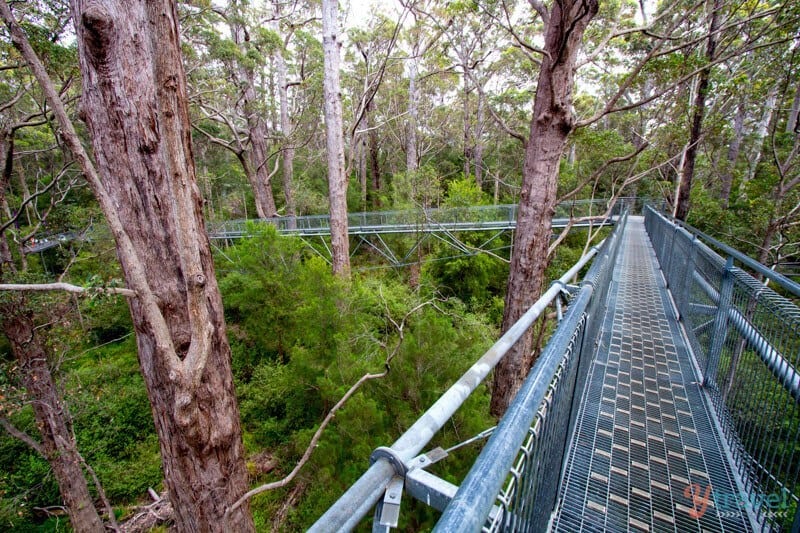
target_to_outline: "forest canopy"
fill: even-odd
[[[597,200],[592,215],[603,216],[625,197],[638,197],[792,277],[800,263],[800,4],[789,0],[549,1],[421,0],[377,3],[363,13],[332,1],[114,1],[0,1],[0,284],[63,290],[0,290],[0,528],[18,531],[101,531],[129,518],[155,495],[170,493],[172,507],[152,512],[182,529],[300,530],[308,527],[362,473],[373,448],[391,443],[568,267],[606,232],[569,228],[553,240],[552,218],[559,202]],[[348,235],[348,214],[391,211],[418,221],[433,211],[507,205],[518,213],[518,232],[473,232],[440,239],[409,233],[359,239]],[[518,354],[469,400],[434,443],[446,449],[492,426],[533,362]],[[289,229],[313,215],[330,216],[330,238],[291,237],[253,219],[271,220]],[[437,467],[440,477],[455,480],[466,471],[476,452],[468,446]],[[227,496],[200,513],[179,486],[200,486],[201,500],[222,486]],[[241,239],[209,239],[223,224],[243,220]],[[433,512],[421,506],[403,527],[416,531],[431,524]],[[275,489],[239,502],[249,488],[275,482]],[[543,337],[530,336],[519,352],[533,354]]]

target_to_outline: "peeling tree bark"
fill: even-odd
[[[542,288],[555,209],[560,160],[566,145],[567,138],[573,127],[571,111],[575,64],[584,31],[598,10],[598,0],[566,0],[553,3],[545,31],[545,52],[540,69],[529,138],[526,144],[521,197],[509,276],[502,329],[506,332],[538,298]],[[504,413],[533,364],[532,335],[530,330],[496,366],[490,411],[498,416]]]
[[[225,512],[248,488],[238,409],[235,399],[222,307],[204,225],[191,148],[185,77],[181,60],[176,5],[168,0],[137,2],[71,0],[83,85],[82,113],[90,133],[99,172],[90,161],[48,76],[20,28],[8,20],[14,45],[20,49],[42,87],[60,128],[60,134],[88,181],[104,213],[117,245],[117,252],[127,283],[137,296],[128,300],[137,337],[139,359],[159,436],[165,479],[176,514],[176,525],[180,531],[254,531],[247,505],[229,514]]]

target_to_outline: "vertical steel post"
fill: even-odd
[[[662,268],[665,274],[666,285],[669,289],[672,285],[672,281],[673,274],[671,269],[672,265],[672,256],[674,255],[675,243],[680,227],[677,225],[675,225],[670,244],[670,249],[668,253],[665,258],[666,268]]]
[[[703,377],[703,387],[708,386],[712,378],[716,381],[716,373],[718,368],[720,356],[727,332],[728,317],[730,306],[733,287],[733,277],[732,273],[733,265],[733,257],[729,256],[726,262],[722,275],[719,301],[715,318],[711,343],[706,363],[706,367]]]
[[[688,314],[690,303],[690,289],[693,282],[693,278],[695,270],[696,252],[698,238],[693,233],[691,242],[686,274],[684,275],[683,286],[680,295],[679,294],[677,305],[679,313],[679,320],[683,320],[685,314]]]

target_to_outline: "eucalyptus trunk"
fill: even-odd
[[[795,92],[786,126],[786,133],[798,133],[798,117],[800,114],[800,83],[798,83]]]
[[[268,164],[267,128],[262,109],[260,108],[256,91],[256,82],[255,71],[252,66],[238,64],[238,70],[242,107],[246,119],[248,146],[246,150],[249,166],[245,166],[245,172],[253,190],[256,209],[259,218],[274,217],[277,213],[273,194],[271,188],[271,181]],[[233,22],[231,26],[231,33],[235,42],[240,48],[243,54],[247,53],[245,31],[241,22]]]
[[[715,0],[711,12],[705,59],[709,65],[700,72],[693,110],[692,122],[689,142],[683,160],[681,170],[680,183],[676,198],[675,217],[679,220],[686,220],[690,207],[690,194],[694,176],[697,153],[701,139],[703,122],[705,115],[706,101],[708,94],[711,73],[712,69],[711,65],[716,57],[716,50],[719,37],[718,33],[720,17],[722,6],[722,0]]]
[[[12,28],[12,38],[33,70],[58,121],[61,136],[89,182],[115,238],[118,256],[128,285],[137,295],[128,299],[137,339],[139,360],[160,441],[163,470],[179,531],[254,531],[247,504],[228,514],[228,510],[248,489],[238,409],[234,395],[229,348],[195,173],[188,116],[186,84],[181,58],[176,5],[168,0],[139,2],[71,0],[83,87],[81,114],[87,125],[99,171],[92,165],[46,72],[18,26]]]
[[[742,142],[744,138],[744,124],[746,116],[746,110],[744,105],[738,106],[733,125],[733,137],[730,142],[727,154],[727,163],[720,176],[720,192],[719,196],[720,202],[720,206],[726,210],[729,205],[735,167],[738,159]]]
[[[484,122],[484,97],[480,89],[476,95],[477,101],[476,120],[474,146],[474,160],[475,178],[478,188],[482,190],[483,182],[483,161],[484,147],[482,137]]]
[[[367,118],[367,122],[368,134],[367,138],[369,167],[372,178],[372,192],[373,198],[372,205],[380,208],[381,202],[380,198],[382,187],[378,132],[374,122],[374,112],[375,106],[374,99],[370,99],[367,105],[365,114]]]
[[[26,392],[32,406],[36,423],[41,439],[40,451],[51,467],[70,520],[71,527],[78,533],[101,533],[106,529],[95,507],[83,472],[81,459],[73,433],[69,416],[63,404],[49,367],[47,352],[33,321],[32,314],[26,307],[21,296],[13,296],[13,303],[0,310],[2,331],[10,342]]]
[[[555,212],[560,161],[574,122],[571,113],[575,65],[582,38],[587,26],[598,10],[598,0],[567,0],[553,3],[546,25],[544,53],[541,65],[530,128],[530,136],[525,148],[522,189],[508,282],[502,329],[506,332],[539,297],[542,290],[552,230],[552,218]],[[491,412],[498,416],[503,414],[527,375],[534,361],[532,332],[530,330],[506,355],[496,367],[491,402]]]
[[[417,86],[418,79],[417,57],[412,57],[407,60],[408,68],[408,117],[406,125],[407,129],[406,150],[406,169],[409,174],[413,173],[417,171],[419,166],[418,157],[418,147],[417,132],[419,92]]]
[[[347,176],[345,175],[343,125],[340,80],[340,46],[338,20],[338,0],[322,0],[324,71],[323,87],[329,193],[331,242],[333,271],[337,276],[350,277],[349,243],[347,213]]]
[[[286,61],[283,55],[283,50],[278,50],[275,55],[276,72],[280,104],[280,113],[281,131],[283,138],[283,145],[281,153],[282,161],[282,178],[286,208],[286,215],[289,219],[289,228],[296,227],[295,217],[296,213],[296,206],[294,198],[294,191],[293,174],[295,151],[293,144],[293,130],[289,110],[288,86]]]

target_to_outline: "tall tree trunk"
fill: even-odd
[[[766,149],[766,140],[770,129],[770,125],[773,121],[777,105],[778,85],[772,87],[768,93],[763,109],[763,114],[755,130],[751,154],[748,158],[749,164],[749,171],[747,179],[754,179],[758,166]]]
[[[275,55],[276,70],[280,104],[280,110],[281,132],[283,137],[282,160],[282,178],[286,208],[286,215],[289,219],[289,227],[295,228],[296,207],[294,199],[293,166],[295,151],[293,143],[293,131],[289,110],[287,65],[283,54],[283,50],[279,49]]]
[[[343,277],[349,277],[350,271],[349,244],[347,214],[347,177],[344,172],[344,147],[342,109],[340,86],[340,49],[338,21],[338,0],[323,0],[322,7],[323,14],[324,90],[324,112],[326,128],[326,137],[332,253],[333,274]]]
[[[406,125],[407,129],[406,148],[406,169],[409,174],[416,172],[419,166],[418,156],[417,133],[418,111],[418,104],[419,96],[417,86],[418,71],[417,66],[417,56],[407,59],[408,69],[408,119]]]
[[[362,132],[357,135],[354,140],[357,144],[356,156],[358,164],[358,173],[361,191],[360,197],[362,210],[368,211],[368,192],[369,178],[367,166],[368,146],[366,133]],[[367,124],[362,116],[359,129],[362,129]]]
[[[367,119],[367,127],[369,131],[367,136],[368,144],[368,155],[370,171],[372,178],[372,190],[373,198],[372,205],[379,208],[381,204],[380,196],[382,187],[380,161],[379,158],[379,144],[378,131],[374,124],[374,114],[375,104],[373,98],[368,103],[365,112]]]
[[[769,222],[767,225],[759,250],[756,260],[763,265],[769,266],[768,263],[769,256],[773,241],[779,230],[780,220],[775,218],[774,213],[770,218]]]
[[[11,220],[12,216],[7,200],[7,193],[10,185],[11,169],[13,162],[13,152],[10,132],[4,128],[0,130],[0,211],[6,216],[7,220]],[[14,268],[13,259],[9,245],[6,232],[0,233],[0,278],[2,278],[6,273]]]
[[[242,92],[242,108],[245,114],[248,133],[249,147],[246,152],[250,165],[250,171],[245,169],[253,191],[257,214],[259,218],[275,217],[276,213],[275,203],[271,188],[268,164],[267,131],[266,123],[263,117],[263,111],[259,109],[256,91],[256,81],[254,69],[250,66],[238,65],[239,75],[239,82]],[[242,22],[238,21],[243,13],[237,12],[231,25],[231,33],[236,44],[241,48],[243,53],[247,53],[246,44],[245,29]],[[235,2],[234,5],[240,12],[241,8]]]
[[[800,83],[798,83],[796,89],[789,115],[786,126],[786,133],[794,133],[798,132],[798,117],[800,114]]]
[[[484,124],[484,97],[480,89],[476,94],[477,102],[474,147],[474,162],[475,178],[478,188],[482,188],[483,182],[483,155],[484,149],[482,137]]]
[[[244,93],[244,109],[247,116],[248,134],[250,145],[248,155],[253,173],[250,177],[253,189],[257,213],[260,218],[274,217],[277,212],[271,187],[268,163],[268,150],[266,141],[267,133],[266,125],[255,101],[255,93],[252,84],[248,83]]]
[[[248,488],[242,441],[221,302],[204,225],[191,148],[185,76],[181,60],[176,4],[168,0],[137,2],[71,0],[83,86],[82,113],[88,127],[100,173],[92,165],[49,78],[4,1],[0,5],[15,46],[20,49],[42,87],[60,127],[61,136],[87,178],[115,237],[119,259],[128,285],[136,294],[129,302],[137,338],[139,360],[159,436],[165,480],[176,514],[176,525],[180,531],[254,531],[247,504],[226,515],[226,511]]]
[[[694,108],[689,143],[686,150],[681,170],[680,185],[677,191],[675,217],[680,220],[686,220],[690,206],[690,195],[694,175],[697,152],[702,134],[702,125],[705,115],[706,100],[712,68],[711,63],[715,60],[718,37],[719,22],[722,6],[722,0],[714,0],[711,14],[706,51],[706,61],[710,64],[700,72],[697,90],[695,97]]]
[[[463,147],[464,169],[464,179],[469,179],[472,155],[471,140],[470,142],[471,132],[469,110],[469,93],[468,76],[466,70],[468,68],[465,64],[463,67],[465,70],[463,78],[464,87],[463,88]]]
[[[565,0],[553,3],[545,31],[545,52],[540,69],[523,169],[523,182],[502,326],[503,331],[508,330],[538,298],[542,288],[552,230],[552,220],[555,210],[559,164],[569,134],[573,127],[571,112],[575,63],[585,29],[598,10],[598,0]],[[500,362],[496,368],[491,403],[491,412],[499,416],[504,412],[533,364],[532,337],[530,330]]]
[[[92,500],[81,465],[81,460],[68,416],[63,406],[48,365],[47,352],[34,326],[31,313],[25,309],[26,305],[18,295],[15,303],[2,309],[2,330],[11,344],[12,351],[19,365],[24,386],[31,401],[37,426],[41,437],[41,450],[51,467],[69,516],[72,528],[77,532],[104,532],[105,528]]]
[[[744,121],[746,117],[746,109],[744,105],[739,105],[734,118],[733,131],[733,137],[730,142],[727,157],[727,164],[721,173],[720,196],[719,194],[720,206],[726,210],[729,204],[734,172],[739,155],[741,144],[744,137]]]

